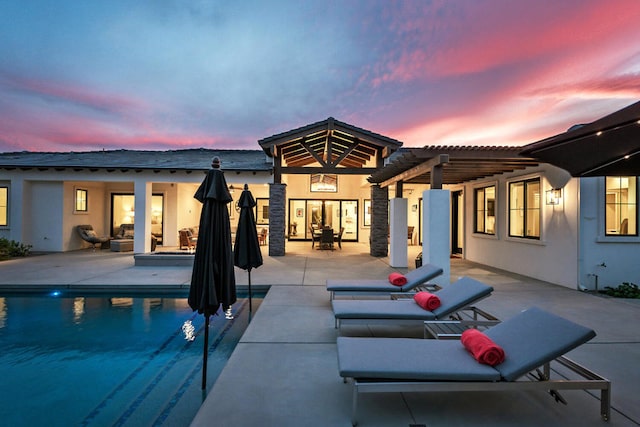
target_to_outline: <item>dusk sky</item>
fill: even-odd
[[[429,145],[522,145],[566,131],[572,124],[589,122],[640,100],[640,0],[582,0],[266,1],[158,0],[138,1],[4,0],[0,2],[0,151],[79,151],[109,149],[257,148],[259,139],[331,117],[402,141],[407,148]]]

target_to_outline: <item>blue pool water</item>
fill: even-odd
[[[2,425],[11,426],[45,425],[50,426],[187,426],[194,417],[205,397],[201,389],[204,317],[193,312],[187,303],[186,296],[130,297],[61,296],[56,297],[8,296],[0,298],[0,416]],[[233,307],[234,319],[229,320],[220,315],[210,317],[207,388],[211,388],[250,321],[248,300],[240,297]],[[262,299],[254,294],[252,305],[254,314]],[[193,341],[186,339],[192,329],[196,337]]]

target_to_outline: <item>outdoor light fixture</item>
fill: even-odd
[[[558,205],[561,203],[562,199],[562,189],[554,189],[546,191],[546,204],[549,205]]]

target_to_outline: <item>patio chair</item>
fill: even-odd
[[[413,245],[413,240],[414,226],[408,226],[407,235],[408,243],[409,245]]]
[[[340,231],[334,238],[334,242],[337,243],[338,243],[339,248],[342,249],[341,244],[342,238],[345,228],[341,226]]]
[[[76,228],[81,238],[85,241],[91,244],[94,252],[96,249],[96,244],[101,244],[101,248],[104,243],[110,242],[111,238],[107,236],[98,236],[91,225],[77,225]]]
[[[179,230],[179,237],[180,249],[186,248],[188,250],[196,249],[195,248],[197,244],[197,237],[194,237],[191,231],[187,229]]]
[[[333,229],[329,228],[323,228],[321,233],[320,238],[319,244],[321,249],[329,249],[333,251],[334,249],[334,236]]]
[[[262,246],[267,244],[268,229],[266,228],[262,228],[259,233],[258,236],[259,245]]]
[[[600,390],[600,413],[604,420],[610,419],[610,382],[563,356],[568,352],[596,336],[595,331],[535,307],[525,311],[483,332],[505,351],[505,361],[493,367],[478,363],[459,341],[397,338],[366,338],[338,337],[337,342],[339,373],[344,380],[353,379],[352,425],[356,425],[359,393],[392,392],[411,392],[500,391],[541,390],[549,392],[557,401],[566,402],[557,390],[569,389],[580,390]],[[550,364],[553,360],[573,373],[552,380]],[[497,397],[496,405],[502,404]]]
[[[422,323],[426,321],[444,320],[462,310],[474,310],[470,305],[489,296],[493,290],[492,287],[468,277],[462,277],[455,282],[444,287],[435,293],[441,301],[441,306],[432,311],[426,310],[418,305],[412,298],[381,300],[333,300],[332,305],[335,318],[335,327],[339,328],[342,324],[369,324],[380,323],[385,324],[394,323],[409,324]]]
[[[430,264],[425,264],[420,267],[413,270],[405,274],[407,281],[405,285],[399,287],[391,284],[387,278],[370,280],[360,279],[342,280],[330,279],[326,281],[326,287],[331,295],[331,301],[335,298],[336,294],[363,295],[379,294],[402,293],[413,291],[419,286],[435,278],[443,273],[443,269]]]

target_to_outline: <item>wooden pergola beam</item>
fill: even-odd
[[[379,184],[383,188],[401,181],[408,181],[415,177],[429,173],[430,173],[430,184],[432,189],[438,188],[442,188],[442,166],[449,162],[449,154],[440,154],[432,158],[387,180],[386,180]]]

